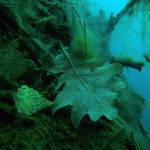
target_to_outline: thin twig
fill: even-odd
[[[85,60],[87,57],[87,41],[86,28],[86,22],[84,20],[84,32],[83,30],[84,34],[85,46]]]
[[[72,7],[73,10],[77,15],[80,20],[81,18],[79,14],[73,6]]]
[[[83,31],[84,36],[85,48],[85,60],[87,56],[87,41],[86,28],[86,23],[84,19],[84,24],[82,24],[80,15],[79,14],[75,8],[73,7],[72,6],[72,10],[76,13],[78,18],[79,18],[79,23]]]
[[[134,138],[134,134],[132,135],[133,139],[133,140],[135,144],[136,150],[141,150],[140,146],[139,146],[137,141],[135,137]]]

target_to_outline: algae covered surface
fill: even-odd
[[[110,33],[114,26],[106,26],[106,23],[111,21],[104,18],[104,12],[101,10],[101,22],[95,21],[99,18],[91,15],[87,7],[78,8],[76,3],[68,1],[41,0],[21,1],[14,0],[8,1],[0,1],[0,150],[68,150],[131,150],[148,149],[149,143],[148,135],[141,122],[141,115],[146,101],[132,89],[128,85],[122,73],[123,66],[116,62],[111,62],[107,45]],[[97,28],[92,28],[95,23]],[[80,13],[81,9],[85,13]]]

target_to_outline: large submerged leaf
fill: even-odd
[[[101,66],[99,65],[93,60],[87,63],[86,64],[87,60],[80,60],[67,53],[60,42],[62,49],[63,54],[59,55],[56,59],[56,63],[59,69],[63,70],[63,74],[58,78],[59,81],[56,90],[57,90],[64,85],[62,90],[60,91],[55,100],[55,104],[52,109],[53,114],[59,109],[66,106],[71,106],[71,118],[74,125],[77,128],[81,120],[86,114],[90,117],[92,121],[97,121],[101,116],[105,116],[107,118],[111,120],[115,119],[118,115],[117,108],[114,107],[114,102],[118,95],[118,91],[126,86],[126,84],[120,76],[119,78],[119,74],[122,70],[123,66],[119,63],[109,64]],[[53,73],[54,68],[49,71]]]
[[[66,72],[59,77],[59,82],[58,87],[55,88],[58,89],[64,84],[62,91],[60,91],[55,100],[56,104],[52,107],[53,114],[59,109],[68,105],[72,106],[71,111],[71,118],[74,125],[77,128],[82,118],[87,114],[88,114],[92,121],[96,121],[102,116],[104,116],[111,120],[112,120],[116,118],[118,114],[117,110],[114,106],[113,104],[115,99],[116,99],[118,94],[117,91],[122,88],[126,86],[126,85],[117,75],[122,69],[122,65],[118,64],[119,63],[115,63],[113,64],[109,64],[92,70],[87,67],[83,66],[70,66]]]

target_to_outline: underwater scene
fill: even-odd
[[[0,150],[150,150],[150,0],[0,0]]]

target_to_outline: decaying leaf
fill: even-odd
[[[117,75],[122,69],[122,65],[121,65],[117,63],[107,65],[91,70],[87,67],[83,66],[73,66],[73,65],[69,59],[69,56],[65,58],[69,60],[70,65],[71,65],[66,72],[59,77],[59,82],[57,89],[63,84],[65,83],[64,87],[63,87],[62,91],[60,91],[55,100],[56,104],[52,109],[53,113],[54,113],[59,109],[68,105],[72,106],[71,111],[71,118],[74,125],[77,128],[82,118],[87,114],[88,114],[92,121],[96,121],[102,116],[104,116],[111,120],[115,119],[117,116],[117,110],[113,105],[114,101],[117,97],[118,94],[117,91],[122,88],[126,86],[126,84],[117,77]],[[65,55],[67,56],[66,52]]]

